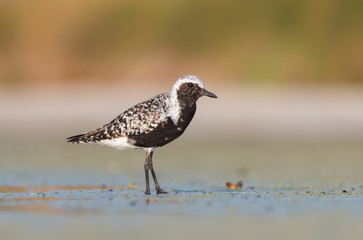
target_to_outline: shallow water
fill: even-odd
[[[154,164],[161,186],[170,193],[163,195],[144,195],[143,151],[118,151],[92,145],[71,145],[49,141],[23,144],[8,142],[1,144],[2,157],[0,163],[0,239],[131,239],[136,238],[159,239],[175,239],[198,238],[219,239],[223,238],[276,239],[356,239],[363,235],[363,154],[360,143],[303,144],[299,143],[248,143],[244,142],[225,144],[184,142],[156,150]],[[228,181],[236,182],[243,179],[244,185],[242,190],[230,190],[224,185]]]

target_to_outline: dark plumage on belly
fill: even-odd
[[[196,106],[192,106],[194,107],[190,109],[184,109],[176,126],[170,117],[166,118],[164,122],[163,122],[151,132],[137,135],[129,135],[128,137],[131,141],[129,142],[135,146],[147,148],[152,147],[159,147],[164,145],[174,140],[183,134],[183,133],[191,121],[194,115],[196,110]]]

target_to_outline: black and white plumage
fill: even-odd
[[[150,194],[148,171],[150,170],[154,179],[156,189],[158,194],[165,193],[159,186],[152,164],[152,158],[153,152],[156,147],[160,147],[178,138],[185,130],[191,121],[196,111],[196,102],[200,97],[205,96],[216,98],[218,97],[204,88],[201,79],[192,75],[187,75],[178,79],[174,85],[171,92],[160,94],[146,101],[139,103],[122,113],[109,123],[93,131],[74,136],[68,138],[68,142],[77,143],[95,143],[112,147],[120,150],[136,148],[144,148],[147,152],[145,163],[146,194]]]

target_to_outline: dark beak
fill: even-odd
[[[217,97],[214,93],[210,92],[207,90],[203,88],[202,93],[203,96],[207,96],[213,98],[217,98]]]

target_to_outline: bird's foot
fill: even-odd
[[[149,189],[145,191],[146,196],[147,195],[150,195],[150,190]]]
[[[160,188],[155,190],[157,191],[157,194],[167,194],[169,193],[165,191]]]

